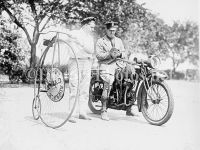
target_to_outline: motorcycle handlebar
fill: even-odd
[[[118,60],[123,61],[132,65],[137,65],[137,63],[132,62],[126,59],[120,58],[116,58],[116,60]]]
[[[144,61],[138,62],[137,59],[134,59],[135,62],[130,61],[126,59],[120,58],[116,58],[116,60],[124,61],[125,62],[132,65],[142,66],[140,65],[147,66],[151,66],[151,63],[147,61]]]

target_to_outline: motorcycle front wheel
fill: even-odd
[[[141,110],[144,117],[149,123],[155,125],[160,126],[167,122],[171,117],[173,112],[174,106],[174,102],[171,91],[170,90],[166,83],[164,81],[162,82],[152,82],[152,84],[147,90],[147,92],[143,92],[142,97],[142,105]]]

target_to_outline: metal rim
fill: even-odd
[[[48,127],[56,129],[54,128],[58,128],[62,126],[68,121],[72,114],[74,110],[77,103],[78,98],[79,86],[79,71],[77,73],[78,75],[78,87],[76,91],[76,94],[75,101],[71,110],[69,114],[63,122],[57,125],[55,125],[53,126],[46,122],[41,113],[40,113],[39,117],[44,124]],[[40,59],[39,64],[37,68],[38,71],[41,68],[43,68],[43,65],[46,55],[47,54],[50,47],[51,46],[48,46],[43,53],[43,54]],[[35,89],[34,87],[35,91],[34,89],[35,93],[37,93],[39,96],[40,92],[41,80],[38,84],[37,90],[36,92],[37,78],[37,74],[36,72],[35,81]],[[67,42],[63,41],[61,42],[64,42],[66,45],[67,43],[67,45],[72,51],[76,61],[76,66],[78,69],[79,70],[78,59],[77,60],[76,55],[73,49]],[[59,40],[58,40],[55,42],[53,43],[56,44],[56,42],[59,42]],[[41,100],[42,102],[42,99]]]
[[[143,109],[146,115],[151,121],[158,122],[164,119],[166,116],[168,112],[169,108],[169,100],[170,98],[166,88],[163,85],[159,84],[154,84],[148,89],[147,93],[148,92],[146,100],[143,105],[144,105]],[[149,94],[151,97],[151,98],[148,96]]]
[[[41,104],[40,100],[38,96],[37,96],[33,99],[32,106],[32,110],[33,118],[36,120],[38,120],[40,116],[41,108]]]

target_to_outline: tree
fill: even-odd
[[[9,75],[9,79],[14,79],[11,77],[14,77],[13,74],[19,71],[21,67],[21,63],[24,59],[24,57],[20,48],[18,47],[17,40],[20,36],[15,32],[11,32],[13,31],[9,28],[7,26],[8,23],[2,18],[0,17],[1,20],[0,25],[0,62],[0,69],[4,74]]]
[[[165,28],[165,32],[159,35],[160,39],[162,39],[162,40],[168,51],[166,54],[167,54],[167,57],[171,58],[173,63],[173,67],[172,76],[176,71],[176,70],[179,65],[187,60],[188,60],[195,65],[198,65],[199,55],[199,40],[198,38],[199,34],[198,29],[198,25],[195,23],[189,22],[183,23],[185,24],[178,22],[174,22],[174,24],[170,27]]]
[[[145,19],[140,21],[141,22],[134,22],[130,21],[129,25],[128,30],[125,35],[126,35],[125,38],[126,47],[130,53],[143,53],[147,55],[150,55],[155,54],[160,56],[161,57],[165,57],[166,49],[164,45],[163,47],[163,43],[162,39],[159,38],[159,34],[162,33],[163,33],[165,25],[166,26],[167,26],[162,19],[159,18],[155,15],[149,12],[146,12],[146,17]]]
[[[119,26],[119,30],[118,35],[122,37],[123,37],[127,30],[129,25],[130,20],[136,22],[140,22],[145,19],[146,11],[146,10],[143,6],[143,4],[139,4],[134,0],[71,0],[71,2],[66,4],[65,10],[71,10],[66,12],[65,15],[65,22],[69,22],[75,24],[84,18],[89,16],[93,16],[97,18],[97,24],[98,26],[97,31],[98,35],[102,36],[103,33],[104,23],[108,21],[115,21],[117,22]]]
[[[36,60],[36,46],[38,42],[40,36],[40,32],[42,32],[47,26],[51,19],[55,20],[55,18],[59,17],[62,13],[61,14],[63,6],[61,0],[48,1],[44,0],[5,0],[0,2],[0,12],[4,11],[8,14],[10,18],[17,26],[23,30],[26,35],[26,36],[31,48],[31,55],[30,66],[35,66]],[[31,31],[30,27],[32,27],[33,31]]]
[[[36,46],[42,31],[47,27],[50,20],[55,21],[60,21],[70,26],[75,24],[79,22],[84,18],[90,16],[94,16],[97,18],[97,22],[98,26],[97,31],[98,35],[102,35],[103,25],[106,21],[114,21],[118,22],[119,26],[119,30],[118,35],[124,37],[129,25],[130,20],[136,22],[140,22],[146,18],[145,13],[146,15],[146,10],[143,6],[136,3],[135,0],[65,0],[67,1],[59,0],[6,0],[0,2],[0,12],[3,11],[7,12],[11,19],[17,26],[23,30],[25,34],[31,47],[31,58],[30,62],[31,66],[35,66],[36,58]],[[33,32],[27,28],[28,26],[33,28]]]

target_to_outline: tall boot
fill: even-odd
[[[108,102],[104,101],[102,102],[102,106],[101,119],[104,120],[109,121],[109,116],[108,118],[106,104]]]
[[[135,116],[135,114],[131,111],[131,107],[129,107],[128,109],[127,107],[126,114],[128,116]]]
[[[107,114],[107,104],[109,89],[109,84],[104,83],[106,84],[104,84],[104,89],[102,95],[101,102],[102,100],[102,104],[101,119],[104,120],[109,121],[109,118]]]

